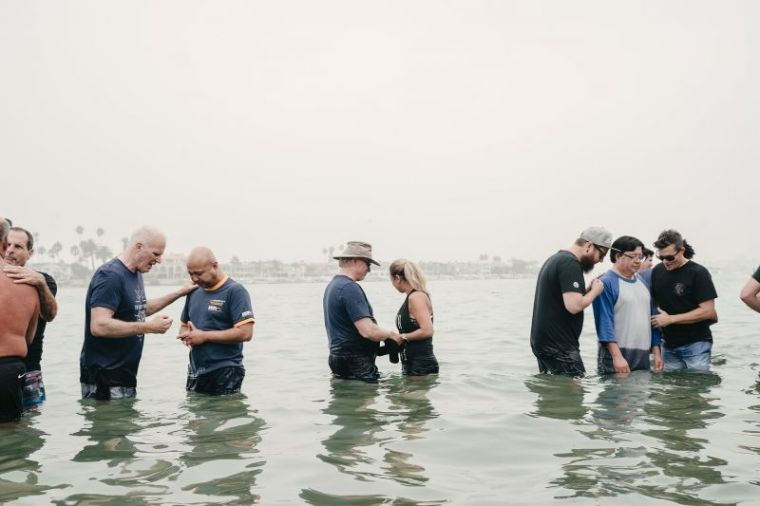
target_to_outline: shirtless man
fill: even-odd
[[[24,358],[27,354],[29,345],[33,340],[39,315],[39,299],[36,289],[26,284],[17,284],[3,273],[0,277],[0,334],[0,422],[18,421],[22,413],[22,391],[25,373]],[[6,251],[9,226],[6,220],[0,216],[0,251]],[[0,269],[6,265],[0,257]]]

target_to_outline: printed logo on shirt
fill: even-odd
[[[573,287],[577,289],[580,288],[580,284],[576,281],[574,282],[573,283]]]
[[[244,311],[241,315],[241,318],[253,317],[253,312],[250,310],[246,310],[248,311]]]
[[[679,296],[684,296],[686,292],[686,288],[685,284],[681,283],[676,283],[674,287],[674,293]]]
[[[224,300],[213,299],[209,301],[208,311],[211,312],[216,312],[221,311],[225,302]]]

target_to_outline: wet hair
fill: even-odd
[[[682,236],[677,230],[669,229],[661,232],[654,244],[655,248],[660,249],[673,245],[679,250],[682,246],[684,249],[684,257],[690,259],[694,256],[695,252],[693,248]]]
[[[644,259],[651,258],[655,255],[654,254],[653,250],[651,250],[643,246],[642,249],[642,256]]]
[[[610,250],[610,261],[614,264],[621,253],[634,251],[638,247],[644,248],[643,242],[636,238],[631,236],[621,236],[612,243]]]
[[[9,221],[0,217],[0,242],[4,241],[6,238],[8,234],[10,225]]]
[[[426,293],[427,293],[426,283],[426,279],[417,265],[410,261],[405,259],[397,259],[390,265],[389,270],[391,276],[398,276],[402,279],[408,282],[413,289]]]
[[[29,231],[21,227],[13,226],[8,230],[18,232],[22,232],[26,235],[27,239],[26,249],[30,251],[33,250],[34,245],[34,241],[33,236]]]

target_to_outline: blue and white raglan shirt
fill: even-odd
[[[600,374],[614,373],[611,355],[605,344],[609,342],[616,342],[623,356],[628,363],[631,370],[648,370],[650,366],[650,348],[661,344],[661,331],[651,327],[651,316],[657,312],[652,303],[649,288],[637,273],[633,279],[624,278],[611,269],[600,277],[605,289],[593,302],[593,309],[599,345],[598,352],[598,368]]]

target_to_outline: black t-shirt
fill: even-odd
[[[583,324],[583,311],[573,315],[565,307],[562,293],[573,292],[585,295],[585,283],[581,265],[577,258],[570,251],[560,251],[548,258],[543,265],[538,276],[534,302],[531,332],[531,343],[534,353],[552,355],[556,353],[579,349],[579,339]]]
[[[760,282],[760,267],[758,267],[758,268],[755,272],[752,277],[757,281]]]
[[[41,369],[41,359],[45,328],[46,328],[46,321],[40,317],[38,321],[37,327],[34,339],[28,347],[28,353],[24,360],[27,371],[36,371]],[[57,293],[57,284],[53,277],[44,272],[40,272],[44,277],[47,285],[54,297]]]
[[[693,261],[689,261],[681,267],[673,271],[668,271],[661,263],[652,270],[651,292],[655,304],[669,314],[673,315],[686,313],[698,308],[700,303],[718,298],[710,273],[707,269]],[[663,328],[664,345],[668,348],[678,347],[701,341],[713,341],[710,327],[715,321],[704,320],[699,322],[688,324],[674,324]]]
[[[90,332],[91,309],[97,306],[113,310],[115,319],[127,322],[136,322],[145,321],[147,302],[145,294],[142,273],[131,271],[117,258],[104,264],[95,272],[90,283],[86,297],[84,342],[80,357],[80,382],[101,385],[135,387],[137,372],[143,348],[144,334],[118,338],[94,337]]]

